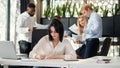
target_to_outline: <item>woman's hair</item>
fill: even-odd
[[[63,23],[62,25],[61,21],[57,20],[58,19],[53,19],[49,27],[49,40],[52,41],[53,39],[51,35],[51,31],[50,28],[53,27],[54,27],[56,32],[59,33],[59,39],[62,43],[64,31]]]
[[[86,27],[88,19],[86,16],[82,15],[80,15],[77,20],[77,25],[80,27],[82,27],[79,23],[79,19],[81,19],[85,21],[85,26],[84,27]]]
[[[80,15],[77,20],[77,25],[79,30],[83,28],[86,28],[88,19],[86,16],[82,15]],[[80,23],[79,20],[80,19],[84,20],[85,24],[85,26],[82,26],[78,23]]]
[[[56,15],[56,17],[55,15],[53,19],[57,19],[57,20],[61,21],[61,17],[58,15]]]

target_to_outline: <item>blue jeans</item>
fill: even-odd
[[[84,58],[87,58],[92,57],[97,55],[97,52],[99,48],[99,39],[97,38],[91,38],[86,40],[86,45],[84,54]]]
[[[80,49],[79,47],[76,51],[77,55],[78,55],[83,58],[85,59],[86,58],[92,57],[97,55],[97,52],[99,48],[99,39],[97,38],[88,38],[90,39],[86,39],[86,44],[84,44]]]

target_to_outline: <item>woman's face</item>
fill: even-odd
[[[84,27],[85,25],[85,20],[83,18],[79,18],[78,21],[80,26]]]
[[[59,32],[58,34],[53,26],[51,26],[50,29],[51,33],[50,33],[54,41],[55,40],[59,40]]]

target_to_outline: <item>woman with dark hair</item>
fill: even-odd
[[[76,59],[76,55],[75,51],[72,47],[72,46],[68,40],[63,38],[64,31],[63,24],[61,23],[62,22],[56,19],[53,19],[49,27],[49,34],[40,39],[39,42],[38,42],[30,53],[29,57],[31,58],[40,59],[61,59],[72,60]]]

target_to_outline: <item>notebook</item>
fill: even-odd
[[[11,59],[19,59],[21,58],[16,55],[16,51],[15,46],[12,41],[0,41],[0,58]]]

